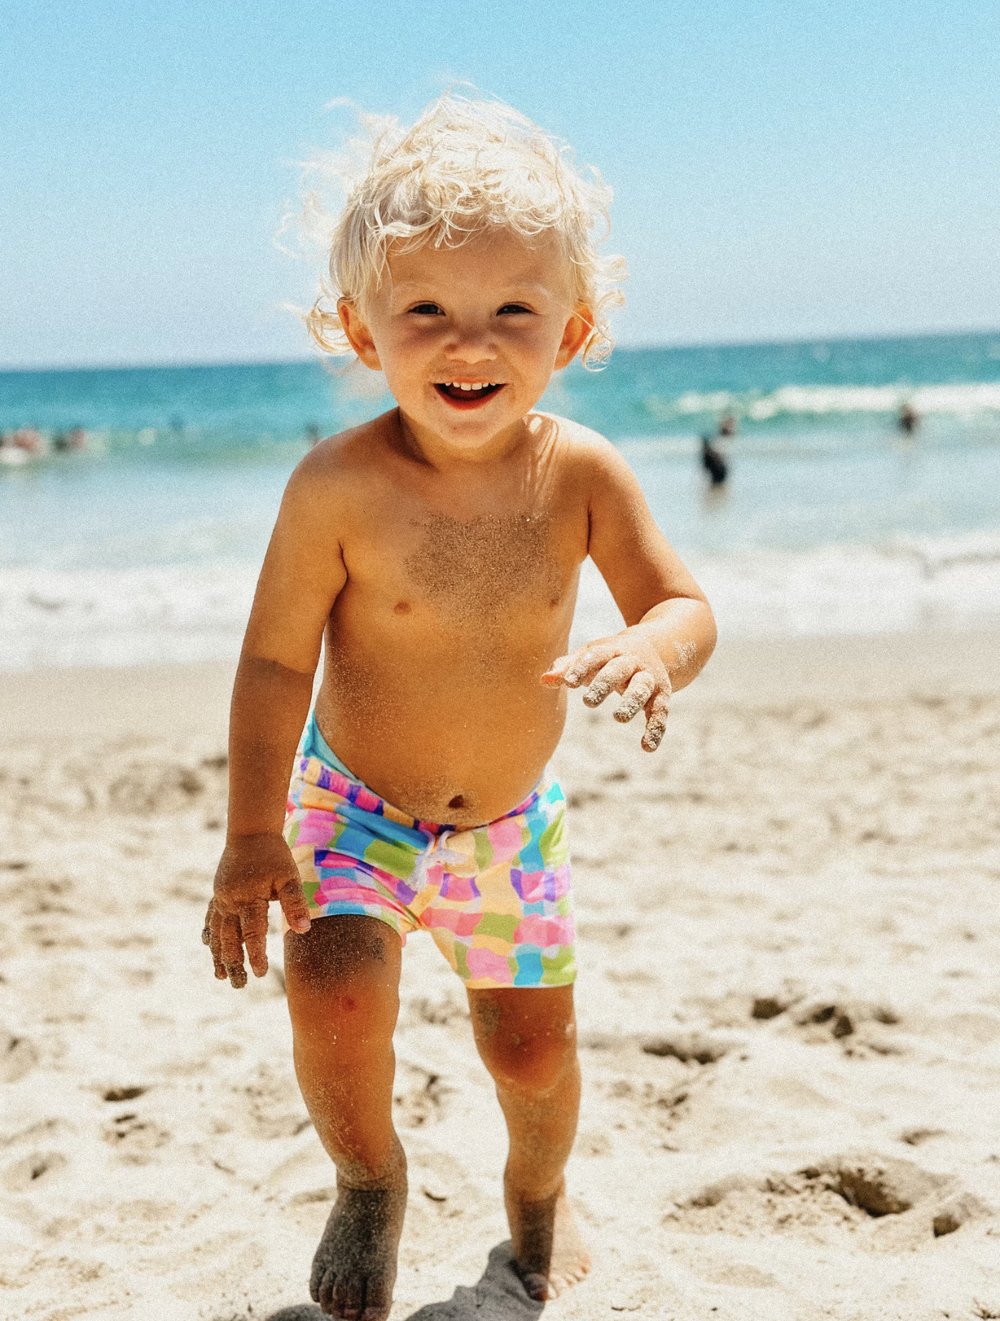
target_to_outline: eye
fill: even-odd
[[[409,309],[409,313],[424,316],[442,315],[441,308],[436,304],[432,302],[422,302],[413,306]]]
[[[497,315],[524,314],[531,314],[531,309],[524,305],[517,303],[508,303],[501,306],[498,310]]]

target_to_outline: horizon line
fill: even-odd
[[[884,332],[845,333],[737,338],[728,340],[638,341],[615,345],[614,353],[624,353],[658,351],[684,352],[697,350],[778,347],[797,345],[821,345],[862,341],[931,339],[1000,334],[1000,324],[992,326]],[[301,366],[310,363],[352,365],[353,360],[317,353],[291,357],[204,358],[153,359],[146,361],[105,360],[75,363],[11,364],[0,363],[0,374],[42,374],[67,372],[163,370],[199,368]]]

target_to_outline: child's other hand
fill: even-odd
[[[217,979],[229,979],[233,987],[243,987],[247,981],[243,949],[255,975],[262,978],[267,971],[266,941],[269,902],[278,900],[290,928],[301,934],[309,930],[310,920],[298,869],[283,837],[265,834],[236,838],[227,843],[215,876],[213,897],[209,904],[202,935],[203,942],[210,947]]]
[[[642,709],[647,720],[641,746],[651,752],[659,746],[665,730],[672,687],[667,667],[652,643],[637,634],[626,631],[615,636],[596,640],[573,653],[556,659],[542,677],[542,683],[548,686],[563,684],[573,689],[587,684],[583,699],[588,706],[597,707],[613,692],[621,694],[623,699],[613,714],[616,720],[627,723]]]

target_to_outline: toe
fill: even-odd
[[[313,1296],[323,1312],[329,1315],[335,1315],[334,1308],[334,1292],[337,1278],[334,1272],[324,1268],[319,1274],[316,1291]]]
[[[345,1321],[357,1321],[360,1316],[364,1300],[363,1296],[364,1286],[363,1281],[351,1276],[339,1276],[333,1292],[333,1315]]]
[[[588,1275],[590,1264],[588,1257],[577,1262],[562,1264],[550,1271],[548,1281],[552,1291],[548,1297],[560,1296],[580,1282]]]
[[[391,1303],[391,1290],[384,1284],[377,1284],[369,1279],[365,1300],[365,1306],[360,1315],[359,1321],[383,1321],[388,1316]]]
[[[312,1263],[309,1285],[310,1295],[313,1301],[322,1305],[321,1294],[327,1270],[325,1265],[317,1259]]]
[[[557,1297],[556,1292],[548,1278],[541,1273],[529,1272],[522,1277],[525,1290],[529,1297],[537,1301],[545,1301]]]

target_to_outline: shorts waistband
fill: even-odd
[[[463,827],[416,818],[383,799],[349,771],[332,750],[316,724],[315,717],[311,714],[304,731],[295,765],[295,775],[323,790],[331,792],[361,809],[382,816],[399,824],[433,835],[480,829],[493,823],[485,822]],[[543,777],[524,800],[495,820],[504,820],[529,812],[553,784],[549,777]]]
[[[351,780],[360,783],[358,779],[341,760],[332,749],[319,728],[315,718],[315,713],[311,712],[303,733],[301,744],[301,755],[315,757],[334,770]]]

